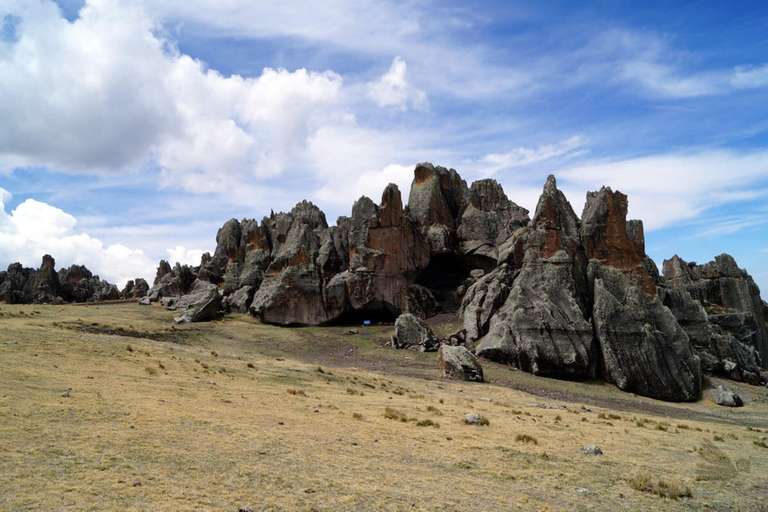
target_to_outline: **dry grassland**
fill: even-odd
[[[373,327],[370,341],[362,334],[345,335],[346,327],[282,329],[258,324],[247,316],[232,315],[222,322],[172,327],[172,313],[157,307],[124,304],[108,306],[0,306],[0,510],[237,510],[241,507],[263,510],[768,510],[768,390],[739,385],[748,403],[738,411],[715,406],[709,393],[696,404],[666,404],[622,393],[605,383],[553,381],[485,363],[492,384],[473,384],[440,380],[433,355],[381,348],[392,327]],[[464,416],[472,411],[488,419],[486,426],[464,424]],[[579,450],[588,444],[601,447],[603,456],[587,456]]]

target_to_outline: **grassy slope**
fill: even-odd
[[[243,506],[271,510],[502,510],[517,509],[616,510],[704,508],[705,504],[739,506],[746,511],[768,506],[768,449],[758,445],[768,437],[768,397],[765,390],[742,386],[749,403],[741,410],[718,408],[708,396],[696,404],[664,404],[623,393],[606,384],[553,381],[486,363],[489,378],[506,386],[440,381],[433,355],[382,349],[391,327],[373,327],[370,341],[360,334],[347,336],[344,328],[281,329],[257,324],[249,317],[233,316],[221,322],[171,328],[171,313],[160,308],[122,304],[90,307],[0,306],[0,509],[234,510]],[[635,490],[629,480],[641,472],[691,487],[693,496],[675,501]],[[384,418],[388,406],[415,420],[432,420],[438,427]],[[467,426],[461,421],[467,412],[478,412],[491,420],[487,427]],[[606,455],[585,457],[578,448],[597,443]],[[537,444],[516,441],[521,433],[533,437]],[[550,398],[529,394],[509,386],[533,390]],[[564,406],[568,409],[548,409],[540,406]]]

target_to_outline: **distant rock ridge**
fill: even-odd
[[[56,272],[54,258],[49,255],[44,255],[39,269],[26,268],[19,263],[13,263],[4,271],[0,271],[0,301],[12,304],[53,304],[95,302],[128,298],[142,298],[149,289],[148,283],[142,278],[129,281],[122,292],[114,285],[100,278],[82,265],[73,265],[68,268],[63,268]]]

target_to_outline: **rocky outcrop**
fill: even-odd
[[[475,382],[483,382],[484,380],[482,367],[477,358],[469,350],[462,346],[441,345],[438,351],[438,368],[441,370],[443,378],[447,378]]]
[[[149,286],[146,280],[142,278],[138,278],[136,279],[127,281],[126,285],[120,293],[122,299],[143,298],[149,291]]]
[[[648,294],[643,289],[642,280],[594,261],[590,265],[589,271],[594,291],[593,318],[596,336],[602,350],[605,378],[623,390],[659,399],[671,401],[692,401],[698,399],[701,391],[701,370],[699,357],[695,354],[688,337],[670,310],[664,306],[658,296]]]
[[[685,291],[705,309],[708,323],[714,332],[731,336],[743,344],[753,348],[759,356],[758,364],[764,368],[768,368],[768,336],[759,289],[751,277],[746,271],[739,268],[732,256],[723,253],[713,261],[704,265],[688,264],[676,255],[669,260],[665,260],[663,266],[665,286],[675,289]]]
[[[193,269],[186,265],[177,264],[157,279],[153,287],[149,290],[148,295],[151,302],[157,302],[164,298],[176,298],[191,292],[197,277]],[[163,272],[171,267],[166,260],[161,260],[157,273],[158,277]]]
[[[492,360],[507,363],[534,374],[592,378],[596,375],[598,351],[590,318],[585,256],[580,244],[579,221],[562,192],[558,190],[554,177],[550,176],[545,186],[534,216],[526,232],[518,238],[518,246],[523,255],[522,262],[514,257],[507,265],[519,265],[520,271],[511,283],[508,275],[495,286],[497,290],[510,289],[507,298],[487,322],[488,330],[486,335],[482,319],[486,309],[483,305],[477,335],[485,334],[475,351],[478,355]],[[470,307],[464,312],[465,326],[470,333],[471,325],[478,313]],[[487,281],[482,281],[474,287],[488,286]],[[467,295],[477,295],[476,290],[470,290]]]
[[[420,319],[412,314],[406,313],[398,317],[395,323],[395,332],[392,338],[392,346],[397,349],[408,349],[426,352],[438,350],[439,346],[439,342],[435,337],[430,327]]]

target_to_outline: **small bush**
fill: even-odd
[[[537,445],[538,443],[537,439],[527,434],[518,434],[516,437],[516,442],[518,442],[526,444],[532,444]]]
[[[676,499],[683,497],[689,497],[692,495],[690,487],[686,484],[684,485],[674,481],[668,481],[661,479],[655,482],[649,472],[643,471],[635,476],[630,482],[636,490],[655,494],[661,497]]]
[[[391,419],[403,422],[409,421],[408,417],[402,412],[394,408],[386,407],[385,409],[384,418]]]

